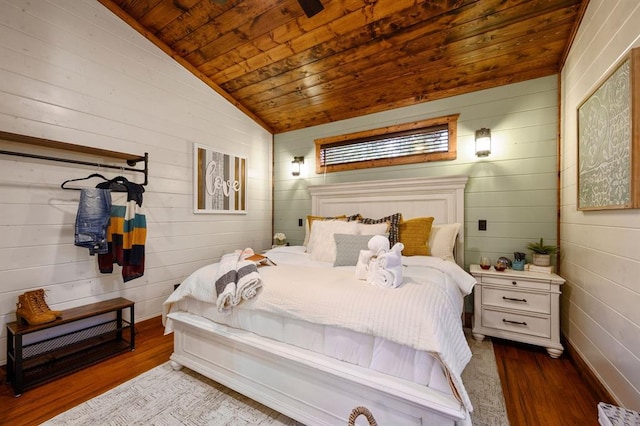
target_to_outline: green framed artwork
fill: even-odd
[[[631,51],[615,68],[599,86],[578,108],[578,147],[577,208],[584,211],[595,210],[639,208],[640,202],[640,122],[640,47]]]
[[[246,214],[246,195],[247,179],[246,158],[236,156],[215,150],[199,144],[194,144],[194,213]]]

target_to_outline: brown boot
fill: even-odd
[[[23,324],[37,325],[55,321],[56,318],[54,314],[50,312],[41,312],[39,307],[35,298],[30,296],[28,292],[19,296],[19,301],[17,304],[16,314],[17,320]]]
[[[51,310],[45,300],[45,290],[43,289],[33,290],[33,292],[35,295],[37,302],[41,312],[48,312],[52,313],[55,317],[61,317],[61,311],[55,310]]]

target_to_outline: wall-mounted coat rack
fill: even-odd
[[[0,131],[0,140],[4,140],[38,146],[63,150],[80,153],[123,160],[131,167],[126,167],[79,160],[19,152],[0,150],[0,154],[46,160],[74,164],[85,165],[118,170],[136,172],[144,174],[144,186],[148,185],[148,152],[141,156],[79,145],[63,142],[29,136]],[[144,169],[134,168],[138,162],[144,162]]]

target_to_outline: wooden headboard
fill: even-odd
[[[411,178],[308,186],[312,201],[312,214],[319,216],[331,216],[360,213],[364,217],[377,218],[387,216],[398,212],[402,213],[404,220],[417,217],[434,216],[434,224],[458,223],[462,224],[456,245],[456,261],[464,269],[464,189],[469,176],[451,176],[445,177]]]

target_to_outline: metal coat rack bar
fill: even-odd
[[[148,183],[148,152],[141,156],[133,155],[120,152],[100,149],[45,139],[5,132],[0,131],[0,138],[9,141],[16,142],[45,147],[59,149],[86,154],[109,157],[123,160],[131,167],[126,167],[87,161],[36,154],[3,150],[0,150],[0,154],[45,160],[113,169],[118,170],[135,172],[144,174],[144,181],[141,185],[146,186]],[[134,168],[138,162],[144,162],[144,169]]]

